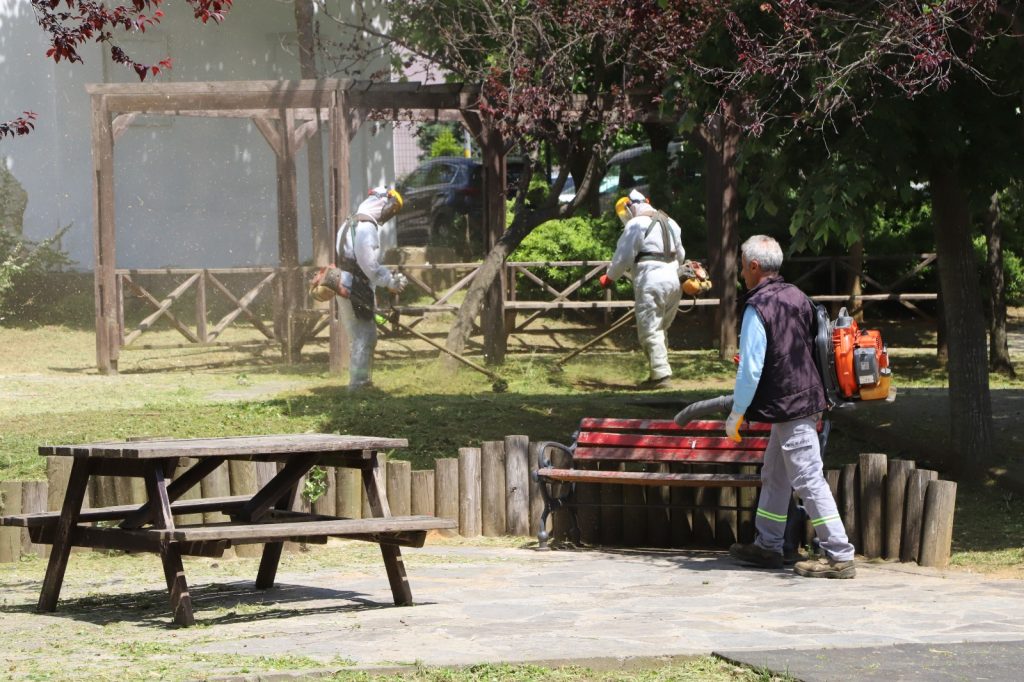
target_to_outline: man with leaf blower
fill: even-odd
[[[824,476],[816,423],[827,406],[826,395],[814,356],[815,310],[806,295],[778,275],[784,255],[776,239],[758,234],[745,241],[741,248],[742,277],[748,291],[741,325],[740,354],[731,412],[725,426],[727,436],[739,442],[741,425],[747,419],[773,424],[761,474],[762,484],[755,520],[756,537],[753,543],[732,545],[729,555],[743,563],[766,568],[780,568],[783,563],[783,541],[792,488],[800,495],[820,544],[821,558],[796,563],[793,570],[800,576],[824,578],[851,578],[855,577],[854,547],[848,540],[837,506]]]

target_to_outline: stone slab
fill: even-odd
[[[889,682],[992,680],[1019,680],[1023,676],[1021,665],[1024,661],[1024,641],[980,642],[935,644],[901,644],[880,647],[750,651],[741,652],[715,651],[715,655],[732,662],[791,676],[803,682],[857,682],[874,680]]]

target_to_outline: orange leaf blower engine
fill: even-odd
[[[841,309],[835,321],[830,321],[825,307],[814,303],[817,322],[815,345],[816,360],[830,407],[849,402],[881,399],[892,400],[895,395],[886,347],[878,330],[860,329],[854,319],[848,315],[846,308]]]

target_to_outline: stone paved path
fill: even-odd
[[[192,580],[198,628],[172,629],[157,564],[133,578],[104,584],[87,574],[68,581],[58,613],[41,615],[34,612],[39,582],[27,580],[1,584],[0,637],[29,651],[38,637],[60,638],[65,657],[88,657],[114,624],[121,640],[152,641],[155,632],[171,636],[179,661],[201,653],[312,657],[328,667],[340,659],[365,667],[422,664],[434,666],[492,662],[569,661],[584,663],[709,653],[715,651],[744,652],[1024,641],[1024,581],[1002,580],[895,564],[861,564],[855,581],[801,579],[788,570],[767,571],[737,567],[723,553],[576,551],[537,552],[530,549],[435,545],[405,552],[416,607],[393,608],[382,566],[366,552],[359,561],[346,562],[349,543],[316,550],[331,553],[313,566],[281,567],[278,587],[261,594],[251,592],[251,578],[239,578],[256,568],[254,562],[223,565],[215,571],[207,566]],[[1024,670],[1023,645],[1014,661]],[[140,611],[138,593],[149,605]]]
[[[251,645],[268,652],[300,650],[309,653],[338,653],[364,664],[417,660],[433,665],[501,661],[705,654],[716,649],[740,650],[1024,640],[1024,581],[989,581],[979,577],[892,565],[862,565],[857,579],[849,581],[805,580],[787,570],[767,571],[737,567],[721,554],[574,552],[539,553],[528,550],[426,548],[420,552],[459,555],[460,564],[427,564],[410,572],[419,606],[407,609],[386,608],[351,611],[309,621],[301,617],[270,625],[271,632]],[[377,574],[350,581],[327,574],[305,582],[324,589],[339,583],[377,604],[387,602],[386,588]],[[245,628],[229,627],[215,649],[234,646]]]

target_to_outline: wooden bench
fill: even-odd
[[[550,441],[539,444],[540,460],[533,477],[539,482],[544,505],[538,532],[539,548],[545,550],[551,535],[547,529],[547,518],[555,511],[566,510],[571,517],[570,539],[580,542],[580,524],[576,509],[587,506],[605,506],[610,503],[603,499],[580,500],[576,484],[612,484],[628,486],[729,489],[756,488],[760,486],[760,475],[750,469],[762,464],[771,424],[747,423],[741,431],[742,441],[738,443],[724,436],[724,421],[698,419],[681,426],[671,420],[583,418],[569,446]],[[716,508],[738,511],[741,507],[734,501],[730,504],[721,503]],[[703,504],[666,505],[695,508]],[[748,472],[736,471],[740,467],[747,468]],[[682,470],[696,468],[702,471]]]

